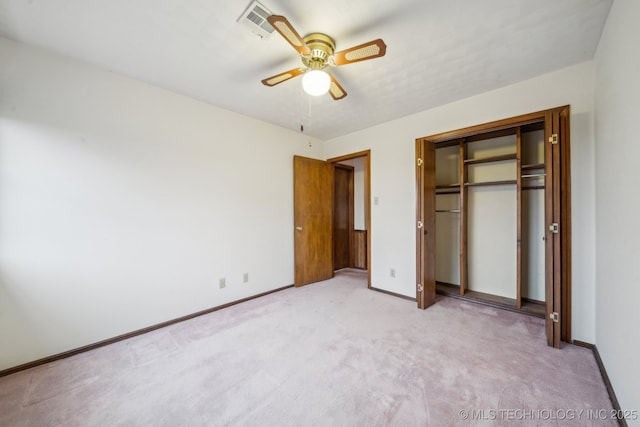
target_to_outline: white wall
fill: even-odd
[[[372,206],[371,248],[372,254],[372,286],[410,296],[415,296],[415,181],[414,154],[416,138],[549,108],[571,104],[573,266],[573,338],[593,343],[595,337],[594,306],[595,291],[594,172],[593,107],[594,62],[587,62],[523,82],[390,122],[328,141],[325,148],[325,156],[329,158],[371,148],[372,197],[379,197],[379,204]],[[396,278],[390,278],[389,268],[396,268]]]
[[[596,225],[597,234],[596,269],[596,314],[597,318],[596,343],[612,383],[622,409],[640,410],[640,383],[637,372],[637,363],[640,346],[638,340],[640,288],[640,273],[636,264],[640,250],[640,228],[638,224],[640,201],[637,196],[640,179],[640,169],[637,162],[640,157],[638,118],[640,110],[640,28],[637,23],[640,12],[640,2],[633,0],[616,0],[613,4],[596,56]],[[629,425],[640,425],[640,421],[628,420]]]
[[[293,283],[293,210],[292,155],[321,157],[322,143],[308,148],[308,137],[183,97],[151,86],[0,38],[0,347],[0,370]],[[227,288],[220,290],[217,279],[227,279]],[[249,273],[249,284],[241,283],[244,272]]]
[[[354,173],[354,229],[361,230],[366,230],[365,199],[365,180],[364,157],[361,157],[353,159]]]
[[[437,281],[460,286],[460,213],[441,212],[435,214],[435,277]],[[460,150],[458,145],[435,150],[435,167],[436,185],[448,185],[460,183]],[[460,196],[458,192],[450,194],[437,194],[436,199],[436,210],[460,210]]]
[[[348,165],[354,167],[354,229],[359,230],[366,230],[365,205],[365,182],[364,157],[358,157],[353,159],[349,159],[339,162],[342,164]]]
[[[522,261],[522,296],[528,298],[539,301],[545,301],[545,239],[546,234],[545,217],[545,205],[544,190],[538,190],[522,191]],[[522,158],[523,164],[539,164],[544,163],[544,130],[522,133]],[[523,185],[529,186],[544,185],[545,179],[538,177],[523,179]],[[525,173],[533,175],[544,172],[543,170],[529,170]]]
[[[517,245],[517,194],[515,185],[501,185],[488,187],[467,187],[468,198],[467,202],[468,222],[467,228],[468,266],[468,289],[481,292],[516,299],[517,267],[516,263]],[[516,180],[517,166],[515,159],[508,161],[466,165],[468,182],[485,182],[507,180]],[[474,142],[467,145],[467,158],[473,159],[516,153],[516,135],[502,137]]]

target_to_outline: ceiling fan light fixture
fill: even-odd
[[[302,78],[302,84],[304,91],[308,94],[312,96],[319,96],[327,93],[330,87],[331,81],[330,76],[323,70],[314,69],[306,71]]]
[[[346,97],[347,93],[337,81],[334,76],[322,70],[329,66],[339,66],[384,56],[386,52],[386,45],[382,39],[373,40],[335,53],[335,43],[333,39],[324,33],[312,33],[302,38],[285,16],[277,15],[270,15],[267,19],[268,23],[298,52],[305,67],[301,67],[280,73],[262,80],[263,85],[274,86],[302,74],[302,85],[305,92],[312,96],[319,96],[329,92],[333,100],[340,100]]]

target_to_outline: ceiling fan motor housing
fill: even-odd
[[[302,63],[310,69],[324,69],[328,64],[329,57],[335,52],[335,42],[327,35],[320,33],[313,33],[308,35],[303,39],[309,48],[311,52],[309,55],[302,56]]]

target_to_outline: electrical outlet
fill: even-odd
[[[243,276],[243,283],[247,283],[249,280],[249,273],[244,273]]]
[[[224,278],[220,278],[219,281],[219,288],[222,289],[226,287],[226,279]]]
[[[395,278],[396,276],[396,270],[393,268],[391,268],[390,271],[390,277]]]

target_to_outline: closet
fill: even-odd
[[[417,291],[418,306],[423,309],[434,303],[436,293],[521,312],[546,319],[548,344],[556,346],[570,339],[570,301],[569,107],[566,106],[422,138],[416,140],[417,216]]]

